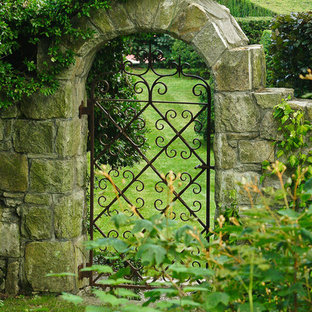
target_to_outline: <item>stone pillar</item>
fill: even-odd
[[[273,161],[277,158],[274,143],[278,138],[277,133],[277,126],[273,119],[273,107],[281,102],[282,98],[293,97],[293,91],[289,89],[265,89],[265,59],[262,47],[258,44],[229,50],[225,52],[213,67],[216,87],[215,100],[215,110],[216,130],[214,146],[216,165],[216,191],[215,198],[218,206],[216,216],[220,215],[225,207],[230,207],[231,200],[229,191],[233,190],[237,191],[237,200],[239,209],[246,209],[250,207],[250,199],[241,190],[239,184],[245,181],[258,182],[262,171],[262,162],[266,160]]]
[[[18,105],[0,111],[0,235],[1,239],[0,250],[0,291],[5,291],[10,294],[16,294],[20,286],[24,290],[59,292],[64,291],[76,292],[80,286],[76,277],[47,277],[47,273],[55,273],[66,272],[77,273],[77,267],[85,261],[86,252],[82,248],[83,241],[87,239],[85,234],[86,230],[83,224],[86,215],[85,198],[86,174],[86,142],[87,126],[86,119],[82,120],[78,119],[78,107],[84,96],[84,81],[76,81],[64,80],[58,92],[54,96],[46,97],[37,95]]]

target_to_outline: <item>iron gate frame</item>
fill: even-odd
[[[136,182],[140,175],[144,173],[148,168],[152,168],[161,180],[159,181],[168,185],[167,179],[163,177],[153,165],[160,155],[178,138],[187,146],[190,152],[190,156],[195,155],[202,163],[194,168],[202,170],[194,177],[191,176],[190,180],[186,187],[178,193],[174,191],[174,197],[173,201],[179,200],[204,228],[200,233],[206,233],[207,240],[209,240],[210,214],[210,170],[215,170],[215,168],[211,163],[210,152],[212,128],[211,111],[211,88],[204,78],[197,75],[184,73],[184,67],[190,68],[189,63],[181,63],[181,57],[179,57],[178,62],[172,60],[171,67],[175,72],[168,74],[161,74],[155,70],[154,63],[163,59],[163,52],[158,49],[153,50],[150,43],[148,51],[140,50],[139,53],[143,54],[143,59],[147,65],[146,70],[142,73],[136,74],[127,70],[127,67],[132,65],[131,61],[125,61],[121,63],[120,72],[128,75],[137,77],[142,79],[134,83],[134,91],[137,93],[143,93],[136,90],[138,83],[143,83],[147,89],[148,93],[148,100],[124,99],[114,99],[110,98],[98,100],[95,96],[95,89],[100,88],[101,93],[106,94],[109,90],[109,83],[103,79],[94,81],[91,88],[91,95],[87,102],[87,107],[85,107],[83,100],[79,108],[79,119],[84,115],[88,115],[88,125],[90,141],[90,220],[89,230],[90,240],[94,241],[94,229],[96,228],[104,238],[106,236],[95,223],[112,205],[118,199],[118,195],[110,203],[100,214],[95,217],[94,211],[95,170],[96,166],[100,170],[102,169],[96,162],[103,154],[109,150],[110,145],[123,136],[140,155],[146,164],[135,177],[133,173],[133,178],[127,186],[121,190],[115,185],[119,197],[123,197],[128,204],[135,207],[124,194],[131,185]],[[161,119],[174,131],[175,135],[165,146],[161,146],[160,152],[150,160],[146,157],[137,144],[128,136],[126,131],[144,112],[150,106],[160,115]],[[201,90],[196,91],[197,86],[205,89],[207,95],[207,102],[189,102],[159,101],[153,100],[153,92],[155,87],[159,84],[164,87],[164,91],[157,90],[159,95],[167,94],[168,88],[161,79],[168,77],[172,77],[177,75],[192,78],[199,80],[200,82],[194,85],[192,91],[193,95],[200,96],[203,94]],[[206,170],[206,219],[204,223],[196,214],[184,201],[181,196]],[[203,160],[196,152],[197,148],[192,148],[188,142],[183,138],[182,134],[193,122],[197,121],[198,116],[205,111],[207,109],[207,125],[206,129],[207,145],[206,160]],[[166,114],[162,114],[154,104],[164,104],[197,105],[204,106],[195,115],[191,114],[192,118],[178,131],[169,121]],[[95,107],[99,108],[117,128],[119,132],[111,141],[110,144],[102,144],[104,148],[99,155],[95,156],[95,117],[94,115]],[[100,104],[103,102],[126,102],[147,103],[144,107],[139,110],[127,125],[123,127],[119,126],[106,109]],[[142,285],[138,284],[123,284],[115,286],[100,284],[96,283],[101,276],[100,273],[95,279],[91,271],[81,271],[83,265],[78,266],[79,279],[89,278],[89,286],[130,288],[145,289],[151,289],[156,287],[146,284]],[[144,77],[151,70],[157,77],[150,86]],[[90,249],[89,258],[89,262],[85,265],[88,267],[93,266],[94,251]],[[127,263],[136,274],[141,278],[137,268],[132,265],[130,261],[126,260]],[[140,212],[134,208],[139,216],[144,219]],[[164,208],[162,213],[168,208]]]

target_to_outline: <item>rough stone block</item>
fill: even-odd
[[[40,205],[42,205],[49,206],[51,203],[51,195],[49,194],[41,194],[27,193],[25,197],[25,203]]]
[[[250,48],[250,64],[252,72],[252,88],[255,89],[261,89],[265,87],[266,83],[266,66],[265,55],[263,47],[260,45],[252,45]]]
[[[86,154],[85,156],[81,156],[76,158],[76,167],[75,165],[76,171],[76,176],[77,186],[82,187],[86,186],[87,174],[87,159]]]
[[[72,108],[73,104],[72,95],[72,84],[67,82],[60,85],[59,89],[54,95],[46,96],[41,94],[37,94],[31,97],[25,99],[21,104],[21,110],[25,117],[31,119],[40,119],[63,118],[67,118],[78,115],[78,111],[73,113]]]
[[[0,151],[7,151],[11,150],[12,146],[12,145],[11,141],[2,141],[4,142],[0,142]]]
[[[38,240],[43,239],[47,239],[51,238],[52,230],[52,211],[46,208],[36,207],[32,207],[30,208],[24,208],[23,212],[24,216],[25,235],[30,237],[32,239]]]
[[[85,57],[93,50],[102,44],[105,39],[107,40],[111,39],[116,36],[115,30],[106,13],[105,9],[100,10],[92,9],[90,13],[92,17],[91,19],[87,17],[73,18],[72,21],[75,27],[79,27],[82,31],[90,30],[94,31],[92,37],[87,40],[82,38],[78,38],[66,37],[63,43],[66,47],[70,47],[74,51],[77,56]]]
[[[259,131],[259,122],[260,114],[259,109],[255,103],[251,94],[247,92],[243,93],[234,92],[234,93],[229,92],[225,93],[219,93],[215,94],[216,132],[222,132],[226,131],[235,132],[254,132]]]
[[[273,111],[271,110],[267,110],[264,114],[261,120],[260,129],[260,137],[263,139],[280,141],[283,137],[282,133],[278,130],[279,124],[277,120],[273,118]]]
[[[3,119],[15,118],[19,116],[19,109],[17,105],[15,104],[5,108],[1,108],[0,111],[0,118]]]
[[[7,224],[16,223],[16,225],[19,221],[19,219],[16,213],[16,209],[14,209],[4,206],[0,205],[0,222],[7,223]]]
[[[38,154],[51,153],[53,152],[54,133],[55,131],[54,126],[54,122],[50,121],[37,121],[21,120],[17,120],[14,125],[14,129],[13,142],[14,148],[17,152]]]
[[[178,5],[177,12],[171,24],[168,28],[169,32],[173,33],[181,39],[187,42],[191,42],[194,38],[204,27],[209,20],[209,19],[205,10],[202,5],[195,3],[191,3],[183,2]]]
[[[3,292],[5,289],[5,282],[7,269],[6,265],[6,261],[4,260],[0,260],[0,292]]]
[[[256,99],[257,104],[262,108],[272,108],[276,105],[281,103],[283,99],[287,99],[288,97],[293,98],[294,93],[294,89],[278,88],[270,88],[260,91],[254,92],[254,95]]]
[[[22,192],[26,191],[28,184],[28,162],[26,156],[24,155],[8,152],[0,152],[0,190],[16,192]]]
[[[80,192],[69,196],[59,196],[55,198],[54,215],[54,222],[55,234],[57,238],[72,238],[80,236],[82,232],[82,222],[84,210],[85,201],[84,192]]]
[[[259,45],[252,45],[250,46],[240,47],[229,50],[225,52],[212,68],[215,76],[215,86],[217,91],[246,91],[264,87],[266,74],[263,48]]]
[[[219,205],[216,210],[216,217],[217,217],[224,212],[225,207],[229,207],[233,201],[230,197],[229,193],[234,191],[236,193],[237,201],[238,205],[250,204],[250,200],[246,192],[242,189],[242,184],[248,183],[252,183],[257,185],[259,183],[260,175],[255,172],[238,172],[232,169],[230,170],[216,170],[216,185],[220,185],[216,190],[216,200]],[[257,196],[256,194],[252,194],[252,201],[256,200]]]
[[[192,43],[196,48],[199,53],[206,59],[210,67],[213,66],[223,52],[228,48],[226,41],[222,37],[220,32],[215,23],[208,23],[193,40]]]
[[[58,293],[63,291],[70,292],[75,291],[75,277],[71,276],[57,277],[46,276],[50,273],[60,273],[65,272],[74,273],[77,265],[75,259],[74,248],[71,242],[58,242],[32,242],[27,244],[25,250],[25,270],[26,278],[34,291],[39,291],[46,292],[46,291]]]
[[[85,246],[85,243],[88,239],[87,235],[80,235],[74,242],[75,256],[78,265],[87,263],[88,261],[89,253]],[[79,289],[84,287],[88,286],[88,279],[81,279],[83,280],[78,281],[78,285]]]
[[[19,280],[19,262],[17,261],[13,261],[15,262],[9,262],[8,266],[7,271],[6,283],[5,290],[7,294],[13,296],[18,294],[19,290],[19,284],[18,286]]]
[[[105,21],[98,15],[100,13],[98,13],[94,16],[93,14],[91,19],[96,21],[94,22],[99,25],[102,25],[100,29],[105,33],[114,32],[125,35],[126,34],[130,33],[135,32],[135,27],[136,27],[129,17],[122,3],[120,3],[114,2],[116,3],[112,4],[112,8],[106,12],[109,18]],[[105,24],[103,26],[103,23],[107,23]],[[112,25],[114,26],[112,29]]]
[[[158,11],[156,15],[155,21],[153,27],[154,30],[159,31],[163,31],[168,29],[169,25],[170,25],[177,7],[177,0],[165,0],[160,2]]]
[[[30,170],[30,191],[40,193],[47,192],[51,193],[64,192],[72,190],[73,184],[74,175],[73,160],[49,160],[33,159]]]
[[[215,87],[217,91],[246,91],[251,90],[252,86],[251,75],[249,63],[249,50],[245,46],[240,48],[236,48],[229,50],[227,50],[212,68],[214,73],[215,81]]]
[[[237,149],[232,147],[227,140],[227,136],[224,134],[217,133],[215,136],[214,140],[215,148],[214,147],[215,153],[215,159],[217,168],[222,169],[228,169],[232,168],[236,165],[237,161]]]
[[[154,23],[155,19],[158,9],[160,0],[141,0],[139,1],[127,1],[124,5],[125,8],[132,22],[136,24],[138,30],[151,30],[152,26]]]
[[[12,121],[10,120],[0,119],[0,141],[7,141],[11,139],[12,125]]]
[[[252,141],[240,141],[239,144],[239,153],[240,161],[243,163],[260,163],[266,160],[270,161],[270,162],[274,161],[274,147],[272,143],[272,142],[264,140],[254,140]]]
[[[20,233],[18,224],[12,223],[9,224],[7,223],[0,222],[0,236],[1,240],[0,249],[0,257],[19,257],[20,255]]]
[[[296,99],[296,98],[289,101],[288,102],[289,105],[294,109],[300,109],[304,111],[305,113],[305,119],[312,121],[312,100],[306,99]]]
[[[56,152],[61,156],[73,156],[77,154],[79,149],[80,144],[82,144],[81,139],[81,120],[78,119],[59,121],[56,122],[57,132],[56,141],[55,145],[56,147]]]

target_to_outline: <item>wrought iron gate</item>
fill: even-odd
[[[108,83],[104,80],[96,82],[93,87],[87,107],[80,106],[80,116],[86,113],[89,117],[89,126],[91,151],[90,160],[90,226],[89,231],[91,240],[101,237],[115,237],[128,235],[127,231],[122,234],[112,228],[109,221],[102,221],[122,209],[131,207],[133,213],[142,218],[151,215],[156,212],[164,213],[168,206],[163,195],[164,189],[168,182],[167,178],[172,168],[165,168],[166,159],[173,159],[178,163],[179,171],[171,173],[175,177],[179,177],[182,184],[173,191],[172,200],[179,208],[173,210],[172,217],[183,221],[196,222],[202,233],[208,233],[210,216],[210,170],[214,170],[210,157],[211,135],[211,90],[206,80],[196,75],[186,73],[185,69],[189,67],[188,63],[181,64],[181,58],[176,62],[172,62],[172,72],[168,74],[161,74],[159,69],[155,69],[155,64],[163,59],[163,53],[159,50],[152,51],[151,45],[142,58],[146,67],[139,72],[128,70],[132,63],[128,60],[121,65],[121,72],[135,78],[134,88],[140,99],[133,99],[95,98],[94,92],[95,88],[100,88],[101,93],[105,94],[109,89]],[[112,148],[119,139],[129,146],[131,151],[140,157],[141,161],[133,168],[106,168],[114,183],[106,177],[100,177],[96,176],[96,170],[103,170],[99,161],[105,153],[115,157],[119,154]],[[162,96],[170,92],[165,80],[173,76],[188,77],[194,84],[190,91],[194,97],[202,100],[182,102],[162,100]],[[158,152],[152,156],[150,149],[142,148],[146,142],[143,137],[134,138],[129,136],[127,131],[134,123],[138,129],[148,128],[144,117],[148,110],[152,113],[155,119],[149,131],[154,131],[155,135],[151,136],[153,141],[147,144],[155,144]],[[115,127],[115,131],[106,135],[100,140],[102,150],[96,154],[94,149],[95,135],[94,109],[100,110],[103,120],[99,123],[103,126],[109,124]],[[129,114],[127,123],[118,123],[107,108],[110,103],[120,104],[117,114],[121,111],[125,114]],[[200,127],[206,127],[207,148],[203,150],[201,140],[195,137],[190,139],[190,135],[196,135]],[[99,277],[89,272],[80,272],[80,277],[89,277],[91,285],[96,285]],[[130,107],[122,108],[125,102],[136,102],[141,104],[140,109],[135,110]],[[206,112],[207,125],[203,125],[197,118]],[[183,165],[192,162],[192,172],[184,171]],[[146,77],[151,74],[156,78],[151,82]],[[93,264],[93,254],[91,250],[89,266]],[[108,187],[113,185],[114,190],[110,192]],[[151,177],[156,178],[151,183]]]

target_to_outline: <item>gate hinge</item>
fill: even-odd
[[[78,267],[78,279],[81,280],[84,278],[90,278],[92,275],[92,271],[80,271],[84,268],[84,264],[80,264]],[[91,263],[86,263],[86,267],[91,267]]]
[[[89,115],[87,116],[91,115],[91,105],[89,105],[89,101],[88,100],[88,105],[86,106],[84,106],[84,101],[82,101],[80,106],[79,107],[79,117],[81,120],[82,115]]]

